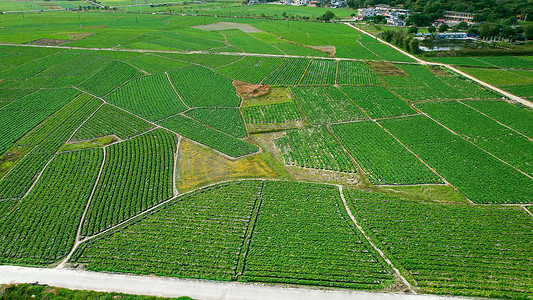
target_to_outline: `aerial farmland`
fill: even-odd
[[[421,58],[400,50],[346,22],[335,23],[228,17],[93,11],[56,11],[50,12],[0,15],[0,271],[7,279],[12,266],[28,272],[35,270],[174,279],[295,289],[402,294],[409,296],[423,294],[508,299],[533,299],[533,60],[531,56]]]

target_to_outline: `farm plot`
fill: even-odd
[[[359,42],[368,49],[386,61],[401,62],[414,62],[413,59],[386,45],[370,37],[367,37],[363,34]]]
[[[71,87],[77,85],[86,79],[109,63],[109,59],[97,56],[81,54],[74,56],[74,58],[58,63],[52,67],[38,74],[36,78],[41,78],[45,82],[44,87],[48,87],[52,88],[57,87]]]
[[[248,106],[241,108],[243,114],[245,119],[246,123],[251,124],[277,124],[298,121],[303,119],[295,102],[285,102],[283,103],[277,103],[265,105]]]
[[[303,77],[301,83],[303,85],[331,85],[335,84],[336,78],[337,66],[337,62],[330,60],[312,60],[309,65],[306,72]]]
[[[267,181],[263,189],[263,198],[252,237],[243,275],[238,278],[242,281],[269,282],[354,288],[363,289],[378,289],[388,286],[394,279],[391,271],[356,228],[348,217],[341,201],[337,187],[293,182]]]
[[[501,125],[471,108],[466,106],[458,102],[454,101],[452,102],[430,102],[417,105],[422,111],[427,113],[433,118],[463,137],[530,175],[533,175],[533,142],[512,130]]]
[[[56,65],[72,59],[77,55],[66,51],[53,54],[40,58],[27,62],[19,66],[10,69],[4,70],[0,73],[0,78],[5,79],[24,79],[35,76],[43,71]]]
[[[164,73],[133,79],[115,90],[106,96],[106,100],[110,103],[120,107],[144,118],[151,121],[156,121],[184,111],[188,109],[175,92],[167,77]]]
[[[85,81],[80,84],[79,87],[98,96],[103,96],[130,79],[142,76],[144,74],[131,66],[123,62],[116,61],[112,61]]]
[[[533,97],[533,81],[532,83],[519,85],[512,85],[500,86],[500,88],[517,96],[522,97]]]
[[[76,262],[87,264],[89,270],[146,274],[154,274],[165,276],[222,280],[232,280],[237,276],[239,259],[243,252],[244,240],[254,209],[258,204],[261,193],[262,183],[258,181],[243,181],[210,187],[179,198],[173,203],[128,227],[90,243],[75,255]]]
[[[375,74],[364,62],[354,61],[339,61],[338,65],[337,76],[337,84],[342,85],[375,85],[380,84]]]
[[[198,108],[185,112],[186,115],[206,125],[231,135],[238,138],[245,138],[247,135],[246,128],[241,114],[238,108]]]
[[[78,126],[90,116],[101,104],[100,100],[90,97],[79,97],[81,102],[86,101],[76,111],[66,110],[60,110],[58,114],[55,114],[26,136],[17,144],[21,146],[25,146],[33,148],[30,153],[26,154],[0,182],[0,199],[21,199],[34,182],[41,171],[56,152],[68,139]],[[57,122],[62,120],[62,123]]]
[[[190,66],[190,63],[183,62],[176,60],[154,55],[148,54],[141,56],[137,57],[127,60],[127,64],[128,63],[132,65],[149,73],[158,73],[175,70],[183,68]]]
[[[237,96],[235,88],[229,79],[223,77],[206,68],[198,66],[191,67],[174,71],[168,73],[171,82],[183,101],[190,107],[238,107],[241,99]]]
[[[287,58],[281,65],[281,66],[262,81],[262,84],[269,85],[297,85],[302,78],[311,60],[306,59],[292,58]]]
[[[121,143],[106,147],[106,159],[83,225],[82,232],[84,236],[93,235],[109,228],[171,197],[173,192],[172,185],[174,157],[177,141],[177,136],[162,129],[158,129]]]
[[[219,67],[215,69],[216,72],[230,78],[248,83],[257,84],[260,82],[271,73],[275,71],[283,62],[283,58],[261,57],[255,57],[249,56],[229,65]]]
[[[380,185],[398,185],[415,184],[442,183],[439,177],[432,171],[377,124],[373,122],[358,122],[356,123],[350,123],[333,125],[332,130],[339,140],[354,159],[358,162],[368,178],[373,184]]]
[[[231,157],[235,158],[256,152],[260,149],[256,146],[201,124],[197,121],[181,115],[175,116],[160,122],[159,124],[175,132],[192,140],[202,144]]]
[[[422,116],[416,116],[405,118],[382,120],[381,124],[418,155],[468,198],[476,203],[533,203],[533,196],[530,192],[533,188],[533,180],[469,143],[460,137],[453,134],[429,118]]]
[[[441,76],[438,78],[447,84],[451,86],[461,93],[465,95],[467,98],[482,99],[494,98],[498,98],[498,95],[493,92],[489,90],[484,89],[477,85],[464,79],[460,78],[456,76]]]
[[[434,96],[433,98],[444,99],[457,99],[466,98],[467,96],[461,93],[441,80],[426,67],[419,65],[399,65],[399,67],[416,80]]]
[[[213,68],[232,63],[242,58],[242,56],[232,55],[225,55],[205,54],[193,53],[189,54],[173,53],[156,53],[160,56],[164,56],[169,58],[201,65],[209,68]]]
[[[525,58],[513,56],[499,56],[495,57],[483,57],[477,58],[486,63],[497,66],[503,68],[529,69],[533,69],[533,61]]]
[[[0,101],[4,102],[13,101],[14,101],[25,96],[30,94],[37,90],[34,89],[0,89]]]
[[[468,57],[431,57],[430,59],[433,61],[442,63],[447,64],[458,65],[463,66],[484,67],[493,67],[493,66],[483,61],[478,58]]]
[[[533,138],[533,112],[525,108],[503,101],[489,101],[485,100],[483,101],[462,101],[467,105],[481,112],[486,114],[490,117],[526,135],[531,138]]]
[[[234,29],[232,30],[226,30],[222,32],[226,37],[229,44],[237,48],[243,52],[248,53],[276,54],[280,55],[284,53],[277,48],[269,44],[265,43],[254,37],[250,35],[239,30]]]
[[[325,124],[329,123],[353,121],[365,119],[362,110],[354,104],[338,89],[334,87],[293,87],[291,88],[302,109],[305,114],[313,124]]]
[[[477,68],[458,68],[462,71],[492,85],[500,85],[521,84],[525,84],[532,83],[532,80],[526,77],[518,76],[510,71],[502,70],[497,70]]]
[[[105,104],[73,135],[72,140],[74,141],[89,140],[95,138],[111,135],[115,135],[122,139],[126,139],[147,131],[153,128],[153,125],[129,113],[108,104]]]
[[[74,89],[44,89],[28,95],[1,108],[0,111],[0,153],[3,153],[19,139],[32,129],[58,110],[61,107],[73,99],[80,92]]]
[[[39,265],[47,265],[56,261],[68,253],[73,244],[79,222],[93,186],[103,157],[101,150],[85,150],[57,155],[48,166],[37,183],[27,197],[23,198],[7,216],[0,221],[0,263]]]
[[[286,165],[292,165],[309,168],[342,172],[355,173],[356,169],[349,158],[346,154],[343,149],[325,127],[315,127],[306,129],[287,131],[285,136],[275,141],[276,146],[281,149]]]
[[[402,97],[410,101],[414,102],[424,100],[433,99],[436,97],[432,94],[426,89],[422,87],[414,87],[410,88],[406,87],[401,87],[403,88],[393,88],[393,91]]]
[[[533,294],[530,288],[533,275],[530,258],[532,254],[530,242],[533,238],[533,219],[522,210],[517,208],[489,206],[491,207],[414,202],[380,194],[381,200],[373,194],[350,189],[345,195],[352,202],[351,208],[356,217],[365,220],[366,231],[374,235],[373,239],[404,268],[410,273],[423,293],[429,293],[475,297],[486,297],[524,299],[531,298]]]
[[[368,113],[370,117],[374,119],[377,118],[415,114],[416,112],[405,102],[392,93],[386,88],[382,86],[370,86],[366,87],[342,87],[342,90],[360,107]]]

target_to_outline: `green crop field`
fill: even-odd
[[[348,25],[354,9],[270,4],[245,5],[232,0],[170,3],[144,0],[62,1],[37,2],[0,0],[0,16],[0,272],[10,283],[12,266],[51,268],[70,283],[69,272],[86,277],[89,290],[94,276],[133,274],[140,285],[167,277],[185,278],[193,299],[206,298],[196,280],[223,291],[246,282],[247,295],[234,290],[221,298],[261,298],[261,291],[273,288],[277,298],[293,298],[288,293],[311,293],[357,297],[353,290],[373,291],[372,297],[400,297],[417,294],[428,299],[433,295],[529,300],[533,297],[532,231],[533,179],[533,60],[526,56],[433,57],[416,54],[421,62]],[[319,20],[328,9],[335,13],[334,23]],[[24,298],[40,296],[37,286],[25,290]],[[68,294],[49,287],[56,298],[69,298]],[[461,76],[450,64],[484,82]],[[65,10],[83,4],[88,7],[77,12]],[[120,293],[131,286],[126,283],[116,286]],[[375,34],[379,24],[364,26]],[[42,274],[41,270],[26,268],[24,272]],[[498,88],[516,96],[505,96]]]

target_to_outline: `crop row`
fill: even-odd
[[[388,89],[382,86],[364,86],[360,87],[342,87],[342,90],[360,107],[367,112],[371,118],[380,118],[385,117],[407,115],[416,113],[408,104],[389,91]]]
[[[258,151],[258,147],[244,141],[218,131],[187,117],[180,115],[178,115],[160,122],[159,124],[185,137],[214,149],[231,157],[238,157],[253,153]]]
[[[391,257],[395,257],[396,265],[405,268],[416,281],[422,292],[429,293],[462,295],[466,296],[523,299],[531,298],[533,294],[526,286],[530,286],[533,273],[531,266],[531,248],[530,242],[533,238],[533,219],[519,208],[492,207],[427,203],[387,196],[380,200],[373,196],[383,194],[366,193],[354,189],[344,192],[357,219],[364,219],[365,231],[373,235],[374,241]]]
[[[380,84],[375,74],[364,62],[354,61],[338,61],[337,84],[342,85],[371,85]]]
[[[468,198],[476,203],[529,203],[533,202],[533,196],[530,192],[533,188],[533,181],[525,175],[521,173],[459,137],[453,134],[437,123],[424,116],[414,116],[405,118],[382,120],[381,124],[438,172]]]
[[[247,123],[252,124],[275,124],[291,122],[296,121],[303,119],[301,115],[295,102],[286,102],[282,103],[278,103],[266,105],[250,106],[241,108],[245,119]]]
[[[316,85],[331,85],[335,84],[336,79],[337,65],[337,61],[325,60],[312,60],[310,63],[304,76],[302,79],[301,84],[307,85],[311,84]]]
[[[115,135],[122,139],[126,139],[152,129],[154,126],[129,113],[105,103],[86,123],[85,122],[72,137],[73,141],[86,140],[111,135]]]
[[[83,107],[76,111],[61,111],[60,119],[64,118],[66,113],[67,118],[61,125],[55,128],[48,126],[46,122],[57,122],[55,117],[44,122],[40,126],[46,127],[50,134],[45,136],[43,131],[37,130],[34,133],[40,137],[47,137],[39,143],[32,151],[22,158],[18,164],[0,181],[0,199],[20,199],[30,187],[46,164],[53,156],[56,152],[68,139],[80,124],[84,121],[101,105],[101,101],[92,97]],[[24,140],[31,138],[25,136]],[[33,135],[32,131],[29,135]]]
[[[73,245],[80,219],[95,181],[102,158],[102,151],[98,149],[66,153],[57,155],[48,166],[39,180],[27,197],[23,198],[7,216],[0,221],[0,263],[43,265],[51,264],[67,254]]]
[[[239,107],[240,100],[236,93],[235,87],[232,85],[231,80],[223,77],[206,68],[197,66],[191,67],[174,71],[168,73],[170,80],[183,101],[190,107]]]
[[[303,59],[290,58],[286,59],[280,67],[269,75],[268,77],[264,79],[262,83],[268,85],[297,85],[302,78],[311,60]]]
[[[316,127],[307,129],[287,131],[285,137],[275,140],[275,144],[281,150],[286,164],[310,168],[354,173],[356,169],[343,149],[325,127]]]
[[[367,289],[379,288],[390,282],[393,277],[388,267],[355,227],[347,215],[336,187],[313,184],[267,181],[263,190],[263,198],[252,237],[244,271],[241,280],[291,283],[295,284],[313,282],[318,285],[347,286],[356,283]]]
[[[260,57],[247,56],[234,63],[215,69],[217,73],[221,74],[230,78],[248,83],[257,84],[275,70],[282,64],[283,60],[282,58]]]
[[[0,109],[0,153],[4,152],[29,131],[39,124],[76,96],[79,92],[73,89],[56,89],[48,90],[40,90],[11,103],[5,106]]]
[[[132,139],[106,148],[106,158],[100,179],[96,187],[84,224],[82,232],[85,236],[92,235],[102,231],[171,197],[174,159],[174,154],[177,142],[176,136],[163,129],[157,129]]]
[[[144,74],[131,66],[123,62],[117,61],[112,61],[78,86],[98,96],[103,96],[105,95],[126,81],[133,78],[142,76]]]
[[[423,111],[442,124],[468,140],[479,146],[528,174],[533,175],[533,165],[530,164],[533,160],[533,143],[528,138],[518,134],[514,131],[481,114],[473,109],[461,103],[454,101],[448,101],[444,102],[430,102],[416,105]]]
[[[336,87],[293,87],[292,90],[302,109],[305,114],[313,124],[324,124],[336,122],[356,121],[357,120],[365,119],[362,111]]]
[[[347,150],[361,166],[369,180],[374,184],[378,185],[383,184],[410,184],[441,183],[439,177],[435,174],[426,166],[385,131],[380,126],[373,122],[359,122],[355,123],[337,124],[332,126],[332,130]]]
[[[149,216],[139,222],[109,236],[89,244],[78,256],[77,262],[88,264],[88,269],[98,271],[115,271],[169,276],[225,280],[231,280],[236,276],[239,257],[243,249],[244,238],[252,215],[252,211],[261,194],[262,183],[258,181],[244,181],[236,183],[219,185],[182,197],[177,201],[164,209]]]
[[[238,138],[245,138],[247,135],[246,128],[241,114],[238,108],[196,108],[184,113],[189,117],[193,118],[206,125],[217,129]]]
[[[107,101],[151,121],[159,120],[184,111],[187,107],[183,103],[173,89],[166,75],[167,74],[159,74],[133,79],[106,96]]]

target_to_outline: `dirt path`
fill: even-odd
[[[361,233],[370,244],[372,247],[383,259],[391,268],[395,274],[412,294],[417,294],[416,290],[406,279],[392,263],[379,248],[375,245],[371,239],[365,232],[361,226],[358,223],[351,211],[347,203],[343,193],[343,187],[340,185],[338,185],[339,192],[346,211],[352,221]]]
[[[384,293],[339,289],[314,289],[306,287],[289,287],[281,285],[244,283],[238,282],[225,282],[201,280],[181,279],[176,278],[102,273],[83,271],[7,266],[0,266],[0,284],[25,283],[34,283],[47,284],[53,286],[73,289],[148,295],[163,297],[173,297],[188,296],[194,299],[217,300],[223,300],[227,299],[238,300],[262,299],[267,300],[289,299],[296,300],[346,300],[353,299],[376,300],[437,300],[466,299],[466,298],[432,295],[412,295],[400,293]]]

